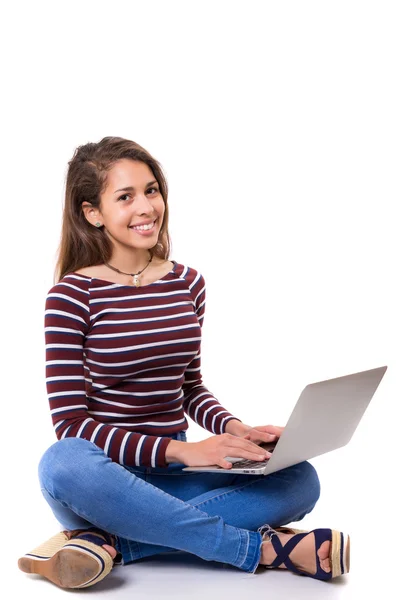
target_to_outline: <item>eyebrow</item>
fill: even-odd
[[[121,191],[135,191],[135,189],[133,186],[130,186],[122,188],[115,190],[114,194],[115,193]],[[146,188],[150,185],[154,184],[155,183],[159,183],[155,180],[154,180],[152,181],[151,181],[146,184]]]

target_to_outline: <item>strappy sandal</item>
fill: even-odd
[[[79,588],[88,587],[102,580],[112,569],[115,562],[122,556],[117,553],[115,560],[101,545],[106,544],[115,547],[116,537],[97,528],[93,527],[85,530],[62,531],[19,559],[18,566],[23,572],[40,574],[62,588]]]
[[[316,529],[309,531],[281,527],[274,530],[268,525],[263,525],[257,530],[261,533],[263,541],[268,536],[276,553],[276,557],[270,565],[261,565],[267,568],[277,568],[283,563],[287,569],[299,574],[326,581],[338,576],[348,573],[350,568],[350,540],[349,536],[338,531],[330,529]],[[314,533],[315,543],[315,557],[317,570],[315,574],[311,574],[306,571],[298,569],[290,560],[289,555],[299,542],[307,535]],[[331,541],[329,555],[331,571],[327,572],[321,568],[317,552],[324,541]],[[278,536],[278,533],[294,534],[292,538],[283,546]]]

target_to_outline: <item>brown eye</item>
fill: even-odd
[[[126,201],[123,199],[126,199],[130,197],[130,194],[125,194],[121,196],[117,199],[119,200]],[[148,188],[147,192],[150,192],[152,189],[154,193],[158,193],[159,191],[160,190],[156,187],[150,187],[152,188]]]

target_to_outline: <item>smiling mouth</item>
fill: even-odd
[[[157,219],[156,218],[153,222],[147,225],[143,226],[130,226],[129,228],[134,230],[137,231],[150,231],[153,229],[154,229]]]

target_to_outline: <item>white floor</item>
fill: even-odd
[[[196,556],[182,552],[160,554],[129,565],[116,567],[101,583],[80,592],[96,597],[111,597],[116,600],[133,597],[137,600],[162,597],[187,598],[221,598],[221,593],[230,598],[272,598],[343,599],[374,598],[383,593],[385,599],[398,598],[397,580],[398,574],[397,528],[398,492],[394,495],[395,479],[389,468],[385,469],[380,466],[378,456],[373,454],[361,465],[358,455],[342,449],[313,460],[321,479],[321,497],[313,512],[302,521],[300,528],[331,527],[348,532],[351,536],[351,570],[349,574],[327,583],[279,570],[260,570],[254,575],[221,563],[205,561]],[[44,600],[57,598],[71,591],[60,589],[41,577],[20,572],[17,567],[17,558],[59,530],[45,502],[33,494],[34,512],[20,512],[22,527],[12,528],[12,523],[4,523],[10,530],[2,542],[7,544],[7,551],[2,562],[7,574],[7,581],[17,598],[29,597]],[[347,458],[351,457],[351,464],[358,464],[357,472],[343,466],[343,473],[338,473],[337,468]]]

